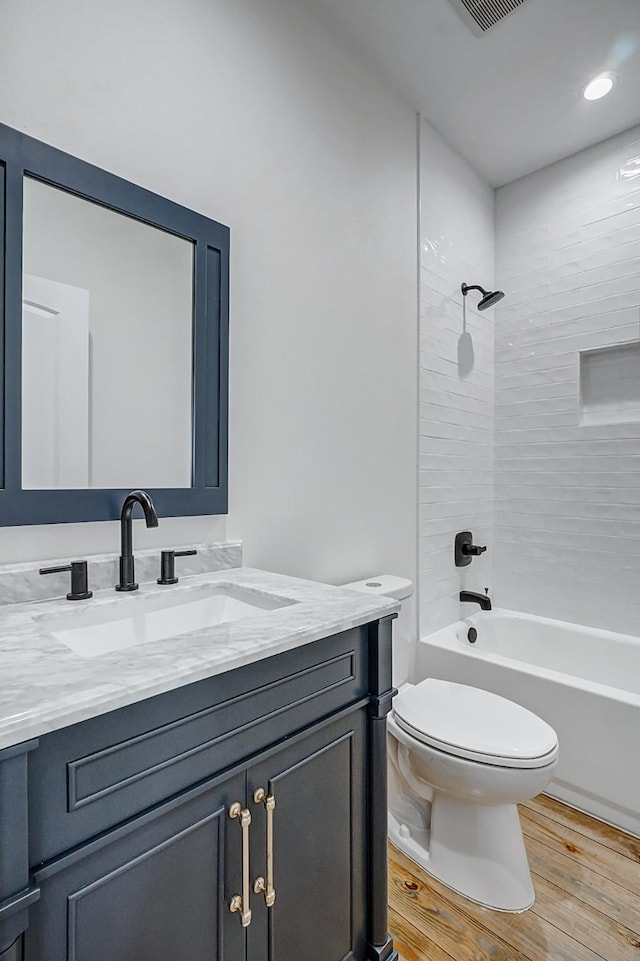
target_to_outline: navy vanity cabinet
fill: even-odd
[[[229,807],[244,796],[245,776],[237,775],[227,780],[198,788],[147,815],[65,855],[34,874],[41,893],[25,937],[25,961],[221,961],[242,961],[246,938],[237,917],[227,909],[234,892],[230,887],[242,874],[239,828],[228,816]]]
[[[23,743],[0,751],[0,961],[22,961],[21,934],[28,924],[30,911],[39,894],[36,886],[30,882],[27,815],[28,809],[28,755],[37,748],[37,741]]]
[[[264,879],[266,892],[252,895],[253,920],[248,930],[248,961],[364,961],[368,958],[366,940],[367,901],[366,789],[366,710],[361,709],[306,736],[304,739],[253,765],[248,772],[248,793],[252,815],[251,856],[253,869],[252,886],[258,876]],[[271,879],[267,855],[269,843],[268,822],[271,816],[273,838]],[[274,906],[267,908],[265,895],[272,879],[275,892]],[[269,798],[276,806],[269,812]],[[263,792],[267,802],[258,800]]]
[[[29,760],[29,828],[31,865],[47,862],[223,770],[228,770],[368,695],[368,630],[365,625],[139,702],[43,736]]]
[[[357,709],[334,721],[321,723],[283,748],[270,751],[241,774],[203,785],[57,859],[34,873],[41,893],[26,934],[26,961],[301,961],[366,961],[366,710]],[[246,830],[250,854],[248,875],[243,864],[243,828],[228,813],[236,802],[252,815]],[[230,912],[232,897],[244,894],[245,879],[249,888],[250,924],[243,928],[240,911]],[[273,816],[272,872],[267,862],[267,817]],[[255,795],[261,786],[276,803],[271,812]],[[275,900],[269,908],[266,902],[267,881],[274,884]],[[265,893],[254,890],[257,878],[265,879]]]
[[[397,961],[386,928],[386,714],[391,704],[391,618],[384,618],[47,734],[30,746],[27,797],[17,814],[16,829],[26,833],[26,807],[29,811],[28,849],[22,844],[21,872],[11,888],[28,884],[29,903],[14,931],[24,933],[24,961]],[[22,761],[23,795],[27,789],[26,764]]]

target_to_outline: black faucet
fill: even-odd
[[[464,590],[460,592],[459,597],[460,602],[477,603],[483,611],[492,611],[492,604],[488,594],[482,594]]]
[[[119,560],[120,580],[116,587],[116,591],[128,592],[137,590],[139,585],[135,581],[135,564],[132,546],[133,537],[132,532],[132,513],[136,503],[142,507],[144,514],[147,528],[153,528],[158,527],[158,518],[156,510],[150,495],[146,492],[141,490],[134,490],[124,500],[121,515],[121,555]]]

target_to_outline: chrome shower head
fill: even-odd
[[[493,306],[504,298],[505,294],[501,291],[488,291],[479,285],[469,285],[462,283],[461,290],[464,297],[471,290],[479,290],[483,295],[478,304],[478,310],[483,311]]]

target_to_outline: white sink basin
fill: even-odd
[[[125,596],[73,613],[34,616],[40,631],[51,635],[80,656],[90,658],[114,651],[164,639],[257,615],[291,605],[294,601],[274,595],[265,595],[246,588],[225,584],[175,588],[161,594]]]

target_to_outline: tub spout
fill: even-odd
[[[482,594],[464,590],[460,592],[459,597],[460,602],[477,603],[483,611],[492,611],[492,604],[488,594]]]

